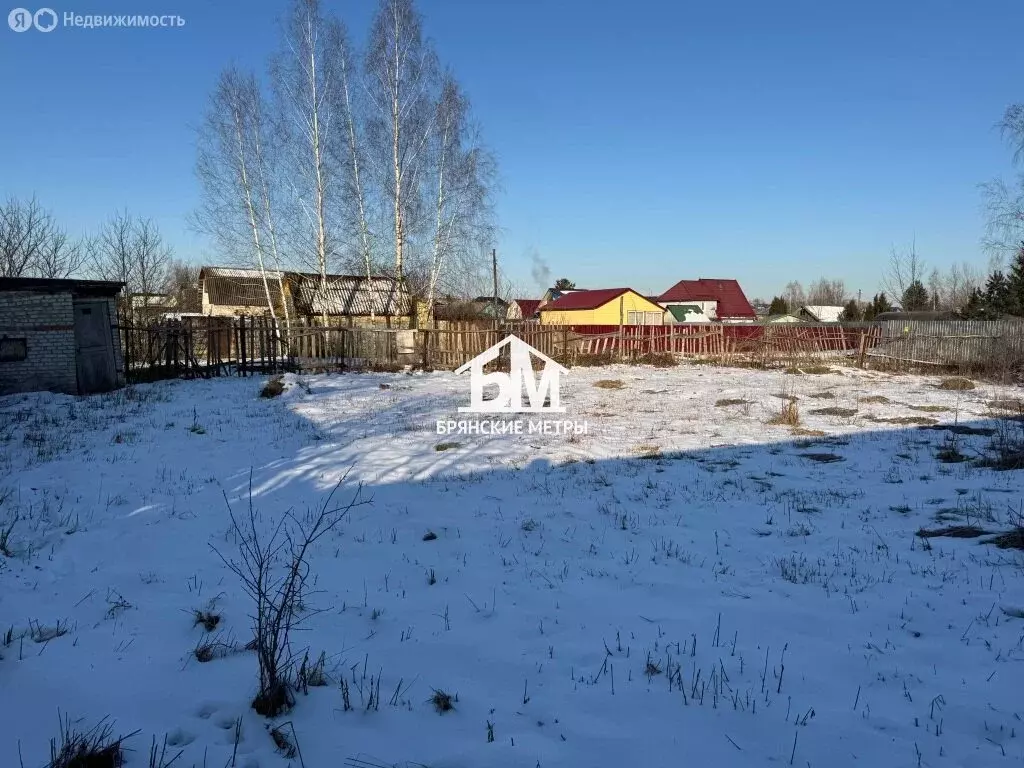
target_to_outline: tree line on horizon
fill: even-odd
[[[228,262],[261,270],[266,278],[288,268],[320,273],[388,274],[405,281],[414,295],[430,300],[444,294],[465,297],[492,292],[489,250],[497,232],[494,205],[498,167],[473,118],[468,96],[423,33],[423,20],[413,0],[381,0],[363,44],[353,44],[342,18],[324,12],[318,0],[293,0],[263,75],[229,66],[219,75],[198,134],[197,174],[202,202],[190,221],[210,238]],[[769,314],[791,313],[806,305],[844,306],[842,320],[867,320],[898,305],[905,310],[942,310],[975,320],[1024,315],[1024,103],[1009,106],[998,125],[1013,151],[1013,177],[982,184],[987,226],[982,245],[993,256],[986,271],[968,262],[928,271],[915,246],[892,251],[877,292],[867,302],[850,296],[843,280],[820,278],[805,289],[795,280],[770,301]],[[0,202],[0,277],[90,277],[125,282],[128,293],[173,293],[196,282],[198,267],[177,260],[153,220],[124,211],[114,214],[93,233],[75,239],[35,197]],[[534,252],[534,277],[550,272]]]

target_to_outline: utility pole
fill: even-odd
[[[498,314],[498,277],[496,253],[496,249],[492,248],[492,263],[493,285],[493,303],[495,327],[497,327],[499,315]]]

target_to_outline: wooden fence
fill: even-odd
[[[321,326],[312,321],[294,321],[288,331],[268,318],[187,317],[180,320],[141,326],[122,321],[121,332],[128,381],[141,381],[159,378],[265,374],[287,371],[375,368],[391,369],[406,365],[452,370],[459,367],[513,333],[546,356],[565,363],[606,362],[662,355],[699,359],[714,363],[770,367],[845,360],[859,364],[907,369],[923,367],[994,371],[1000,365],[1014,371],[1024,367],[1024,322],[924,321],[841,324],[683,324],[663,326],[549,326],[528,322],[499,324],[449,321],[431,329],[415,330]]]
[[[984,321],[952,321],[888,320],[878,324],[878,338],[868,354],[874,361],[902,368],[926,366],[989,373],[1009,372],[1024,369],[1024,320]]]

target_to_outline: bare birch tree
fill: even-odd
[[[983,194],[987,216],[987,229],[983,244],[994,255],[1001,259],[1016,252],[1024,238],[1024,103],[1009,106],[997,126],[1013,151],[1013,164],[1016,169],[1015,175],[1009,181],[998,178],[982,185]]]
[[[422,202],[419,185],[422,167],[435,113],[432,92],[436,78],[437,64],[431,46],[423,40],[421,19],[412,0],[383,0],[372,23],[366,63],[367,91],[374,113],[370,123],[375,150],[380,157],[386,155],[389,162],[380,161],[380,166],[389,169],[382,176],[382,187],[392,210],[395,262],[395,276],[401,281],[404,276],[409,238],[416,225]]]
[[[432,135],[432,165],[436,174],[434,229],[426,299],[428,307],[433,307],[438,283],[448,266],[455,260],[454,267],[464,273],[473,272],[466,260],[480,255],[493,237],[490,194],[493,184],[494,162],[490,154],[480,143],[478,134],[471,126],[469,120],[469,100],[450,74],[445,76],[437,106]]]
[[[222,73],[209,104],[206,117],[199,135],[199,154],[197,169],[203,192],[203,205],[196,217],[196,223],[222,245],[225,251],[243,257],[246,264],[254,264],[259,270],[269,313],[276,324],[277,312],[267,272],[266,232],[274,233],[272,207],[263,156],[262,131],[262,97],[254,75],[244,75],[233,68]],[[272,233],[270,237],[274,244],[275,271],[280,297],[285,305],[280,265],[276,258],[276,238]],[[288,333],[288,316],[285,308],[286,333]]]
[[[333,55],[337,57],[340,79],[339,108],[342,118],[344,138],[338,145],[343,154],[340,163],[344,169],[343,177],[344,181],[341,204],[345,229],[353,233],[361,267],[368,281],[372,281],[374,270],[374,239],[370,225],[370,202],[367,182],[365,136],[357,109],[363,102],[356,99],[354,78],[359,74],[353,66],[352,52],[346,30],[340,22],[335,28],[333,38],[334,46]],[[370,302],[370,315],[373,320],[376,311],[375,302]]]
[[[337,19],[325,19],[318,0],[294,0],[284,31],[282,50],[274,59],[271,72],[278,107],[277,128],[283,137],[288,161],[297,172],[297,177],[287,180],[312,236],[308,240],[303,231],[299,229],[298,242],[312,242],[312,263],[320,276],[322,292],[326,298],[327,274],[332,254],[333,228],[328,220],[338,175],[331,158],[337,156],[330,145],[337,135],[332,106],[336,102],[335,91],[341,87],[340,62],[334,53],[338,48],[338,38],[344,35]],[[326,303],[323,307],[326,322]]]

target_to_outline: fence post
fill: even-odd
[[[239,317],[238,330],[239,344],[238,342],[239,367],[240,375],[244,377],[247,375],[247,348],[245,316],[243,315]]]
[[[860,335],[858,365],[862,370],[865,366],[867,342],[867,335],[862,328]]]

